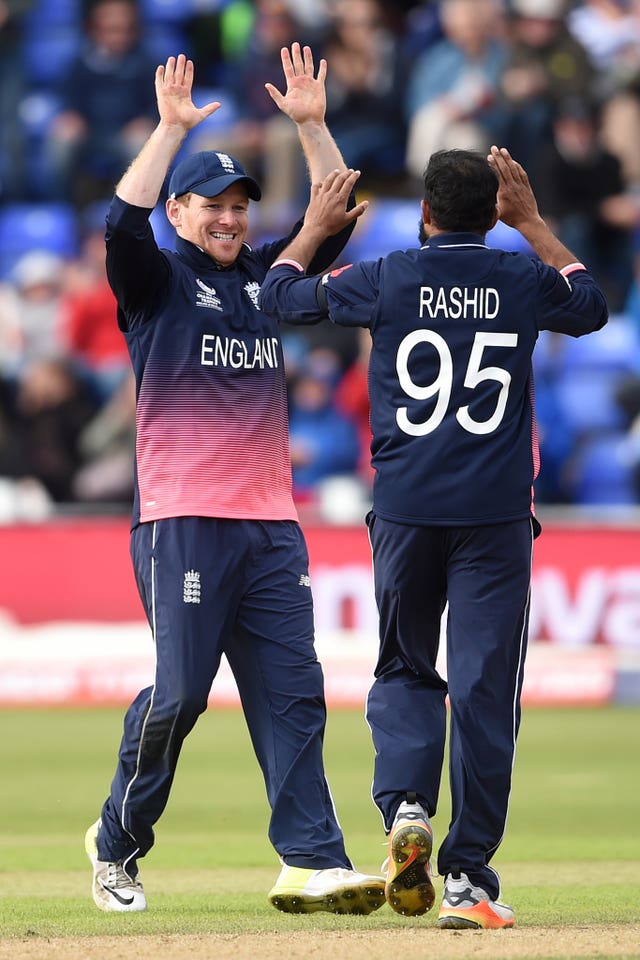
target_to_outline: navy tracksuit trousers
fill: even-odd
[[[491,526],[457,527],[400,525],[369,514],[368,522],[373,554],[376,599],[380,615],[380,648],[374,683],[368,696],[367,715],[376,751],[373,796],[389,831],[399,804],[408,792],[415,792],[431,817],[436,812],[445,747],[447,691],[450,699],[450,780],[452,815],[449,831],[438,849],[438,873],[445,875],[458,868],[496,899],[499,894],[499,878],[488,864],[504,835],[516,741],[520,718],[520,702],[527,638],[533,534],[532,521],[528,519]],[[447,683],[439,676],[436,667],[442,616],[447,603]]]
[[[97,855],[104,861],[124,861],[129,872],[135,873],[135,861],[146,854],[154,842],[153,827],[166,805],[183,741],[207,706],[212,683],[224,652],[235,677],[252,742],[263,773],[271,812],[269,838],[279,855],[288,865],[313,868],[351,867],[324,773],[322,749],[326,716],[323,675],[315,653],[313,613],[306,545],[298,523],[286,521],[258,521],[183,517],[141,524],[132,532],[131,551],[139,590],[156,644],[156,669],[154,686],[141,691],[126,714],[117,770],[103,808]],[[225,791],[225,770],[220,770],[220,790]]]

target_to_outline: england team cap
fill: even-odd
[[[250,198],[257,201],[261,199],[261,191],[256,181],[251,178],[237,160],[226,153],[211,151],[201,151],[186,158],[178,164],[171,175],[168,192],[170,198],[174,199],[187,193],[192,192],[204,197],[212,197],[217,196],[233,184],[239,182],[245,183]]]

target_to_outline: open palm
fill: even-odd
[[[192,99],[194,68],[193,62],[181,54],[177,58],[169,57],[165,65],[158,66],[155,76],[155,86],[157,102],[161,121],[167,124],[179,126],[186,130],[190,130],[217,111],[221,105],[218,101],[211,102],[200,108],[196,107]]]
[[[283,48],[281,53],[282,65],[287,86],[286,93],[282,94],[272,83],[266,83],[265,87],[280,110],[298,124],[312,121],[321,123],[324,119],[326,107],[325,82],[327,65],[325,60],[320,61],[317,77],[313,76],[315,72],[312,50],[307,46],[302,50],[298,42],[292,44],[291,51],[287,48]]]

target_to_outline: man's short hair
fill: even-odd
[[[449,232],[471,232],[484,235],[493,225],[498,187],[498,178],[484,155],[477,151],[454,149],[437,151],[431,155],[424,174],[424,200],[428,203],[434,225],[441,230]]]

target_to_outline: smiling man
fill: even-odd
[[[260,200],[260,189],[233,157],[211,150],[184,158],[170,176],[166,213],[177,234],[175,253],[158,249],[148,220],[186,133],[218,110],[217,101],[197,109],[192,101],[193,63],[181,55],[156,69],[159,124],[118,185],[107,219],[107,270],[136,376],[136,480],[131,547],[137,582],[157,650],[154,685],[141,691],[127,712],[116,772],[99,819],[86,832],[86,850],[93,866],[93,898],[100,910],[126,912],[147,908],[137,864],[154,843],[153,827],[166,805],[183,741],[205,708],[223,652],[232,668],[271,807],[269,836],[283,866],[268,899],[278,910],[368,914],[384,903],[384,879],[356,873],[347,855],[322,764],[325,710],[322,672],[315,653],[307,551],[293,503],[283,358],[277,323],[258,308],[259,288],[268,270],[303,224],[299,221],[287,237],[252,250],[246,242],[251,202]],[[277,106],[296,124],[312,182],[320,182],[334,168],[344,169],[342,158],[324,122],[326,64],[322,60],[316,77],[310,48],[282,50],[286,94],[266,85]],[[320,247],[314,262],[318,272],[327,268],[346,244],[351,225]],[[239,845],[243,844],[242,822],[234,821],[234,796],[229,796],[230,823]],[[219,791],[225,792],[224,771],[220,771]]]

